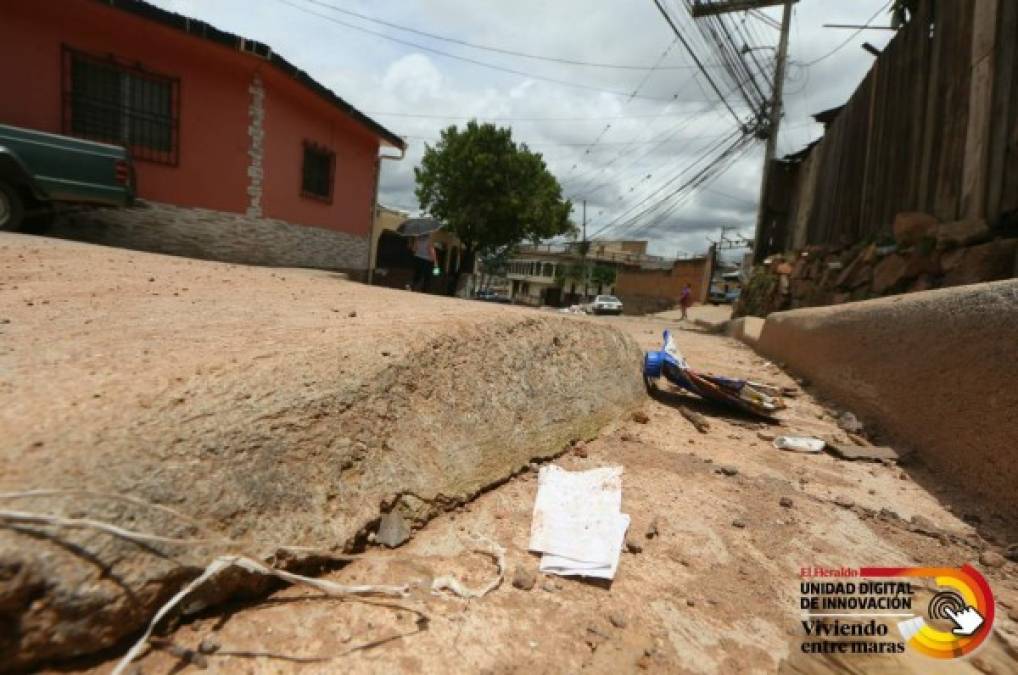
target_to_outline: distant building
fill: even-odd
[[[584,257],[581,242],[552,245],[522,246],[508,264],[508,277],[511,283],[510,296],[516,304],[565,306],[587,302],[595,295],[604,294],[616,295],[624,304],[626,313],[638,314],[667,309],[675,305],[685,284],[690,284],[695,301],[704,302],[710,284],[711,256],[677,260],[647,255],[647,241],[593,241]],[[585,266],[591,271],[586,275],[581,272]]]

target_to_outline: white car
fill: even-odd
[[[608,295],[597,295],[589,306],[590,312],[594,314],[621,314],[623,307],[622,302],[614,296]]]

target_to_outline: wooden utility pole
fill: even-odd
[[[780,37],[777,51],[774,81],[767,132],[767,140],[761,182],[760,196],[754,240],[754,262],[761,262],[764,247],[762,240],[766,214],[765,200],[771,165],[774,159],[782,111],[783,84],[784,80],[792,5],[798,0],[728,0],[712,2],[696,0],[692,7],[691,14],[695,18],[740,11],[746,11],[783,4],[783,12]]]
[[[788,40],[791,18],[792,0],[786,0],[783,11],[779,44],[777,53],[767,141],[761,181],[761,186],[754,240],[754,262],[759,264],[763,259],[764,246],[762,241],[767,210],[766,205],[767,188],[772,165],[775,157],[782,110],[783,87],[787,54]]]

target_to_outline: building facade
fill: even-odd
[[[0,90],[0,123],[128,146],[135,163],[140,209],[85,214],[62,226],[70,236],[122,239],[102,242],[240,262],[367,270],[381,147],[405,148],[403,140],[358,111],[264,45],[136,0],[42,0],[30,3],[0,0]]]
[[[523,246],[508,263],[508,277],[511,283],[511,298],[515,304],[563,306],[588,302],[595,296],[601,294],[615,295],[622,301],[625,313],[640,314],[665,310],[675,306],[685,285],[689,283],[694,301],[703,302],[709,289],[713,259],[711,255],[675,260],[647,254],[647,241],[592,241],[584,252],[580,241],[557,245]]]

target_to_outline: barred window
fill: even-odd
[[[326,201],[331,203],[333,188],[333,176],[335,160],[335,153],[325,148],[309,142],[305,142],[304,147],[302,177],[302,195]]]
[[[179,132],[179,80],[145,71],[138,66],[125,65],[111,58],[102,58],[65,48],[63,54],[64,109],[63,120],[63,133],[125,146],[131,150],[133,158],[174,165],[178,164]]]

